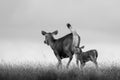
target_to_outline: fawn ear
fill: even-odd
[[[41,34],[44,35],[47,33],[45,31],[41,31]]]
[[[82,46],[80,48],[82,49],[86,46]]]
[[[58,34],[58,30],[57,30],[53,32],[52,33],[52,34],[57,35]]]

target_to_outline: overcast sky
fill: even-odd
[[[33,54],[37,49],[39,53],[40,52],[39,47],[40,49],[39,45],[42,46],[44,45],[46,49],[46,47],[43,43],[44,38],[41,34],[41,30],[43,30],[47,32],[57,30],[59,31],[58,35],[54,38],[59,38],[71,32],[66,28],[66,23],[70,22],[73,27],[74,27],[81,37],[82,41],[81,40],[81,44],[91,47],[88,45],[97,45],[98,47],[102,46],[100,44],[111,47],[110,48],[111,50],[112,46],[112,45],[117,46],[119,47],[120,43],[120,5],[120,1],[118,0],[1,0],[0,3],[0,40],[2,45],[1,46],[1,54],[4,55],[3,53],[12,53],[16,54],[18,52],[14,47],[12,52],[8,51],[9,52],[5,52],[7,46],[11,51],[10,47],[13,46],[15,47],[18,46],[20,47],[20,43],[22,45],[21,48],[26,44],[27,46],[23,49],[27,50],[26,48],[31,49],[31,48],[32,47],[28,48],[29,45],[33,46],[34,44]],[[20,53],[18,54],[24,53],[24,50]]]

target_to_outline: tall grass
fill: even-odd
[[[99,70],[94,69],[96,68],[86,68],[82,71],[78,68],[76,66],[72,66],[72,67],[68,69],[64,68],[60,69],[57,69],[56,66],[52,65],[48,66],[44,66],[40,65],[40,64],[36,66],[35,64],[35,66],[31,64],[27,65],[23,64],[25,65],[17,65],[13,64],[15,65],[9,64],[0,64],[0,80],[120,80],[120,67],[116,66],[105,67],[99,68]]]

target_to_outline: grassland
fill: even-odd
[[[32,67],[29,63],[29,65],[25,64],[20,65],[10,64],[0,64],[0,80],[120,80],[120,67],[114,65],[109,67],[103,67],[98,69],[100,70],[96,70],[93,68],[87,68],[83,70],[83,72],[78,68],[75,66],[70,67],[72,68],[66,69],[67,68],[59,69],[59,70],[53,65],[45,66],[45,65],[43,66],[39,64],[40,65],[33,65],[32,63]]]

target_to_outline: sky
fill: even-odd
[[[57,30],[58,30],[58,35],[54,36],[55,38],[59,38],[71,32],[67,29],[66,24],[69,23],[73,26],[81,37],[81,46],[85,44],[85,48],[84,51],[86,51],[93,48],[97,49],[99,52],[100,57],[99,57],[98,61],[104,62],[107,61],[111,61],[109,62],[115,61],[115,62],[119,61],[119,57],[118,57],[120,52],[119,47],[120,49],[120,35],[119,37],[120,31],[120,14],[120,4],[119,6],[120,1],[118,0],[5,0],[1,0],[0,3],[0,56],[1,60],[6,61],[44,61],[47,59],[52,62],[56,61],[57,63],[57,60],[53,53],[51,48],[43,43],[45,37],[41,35],[41,31],[43,30],[47,32],[51,32]]]

